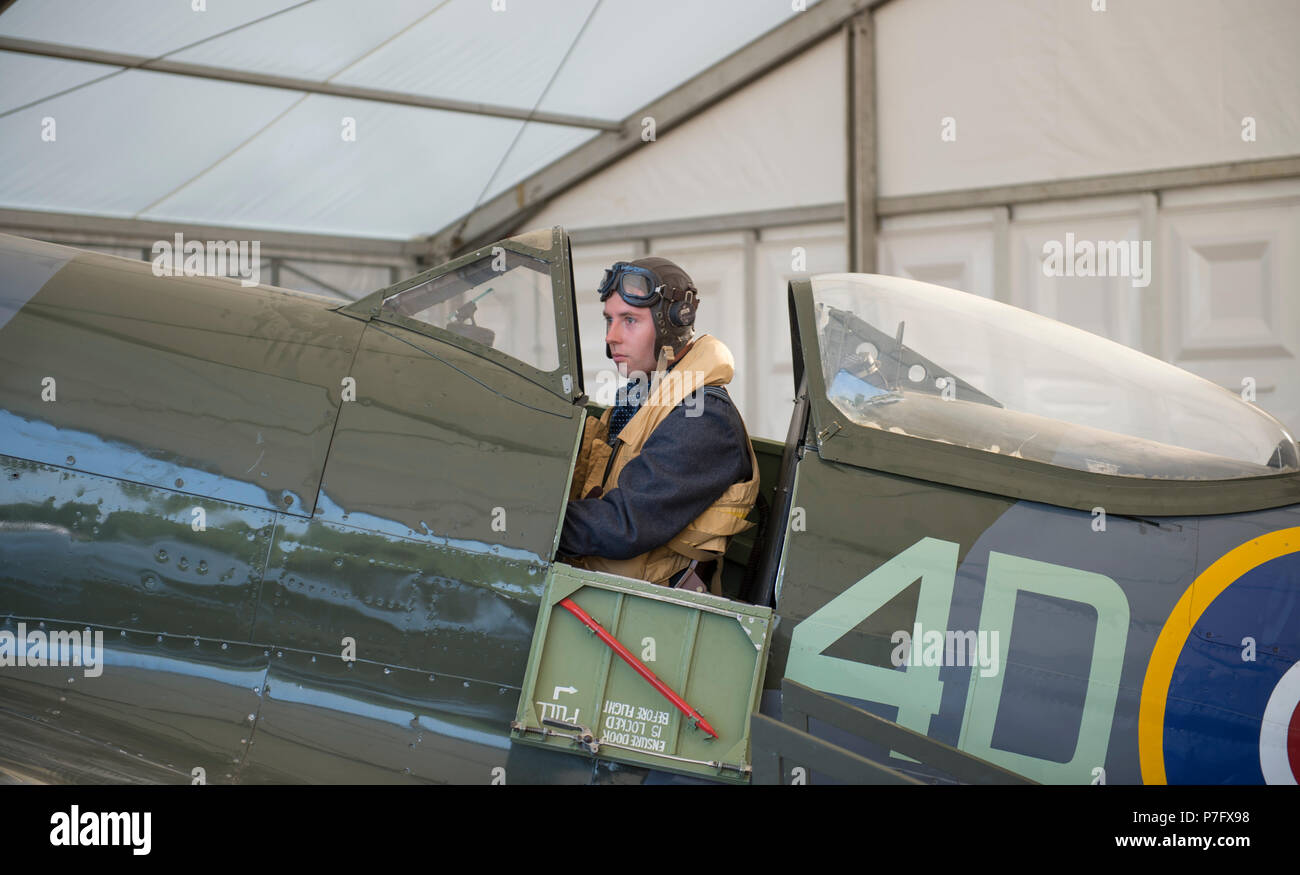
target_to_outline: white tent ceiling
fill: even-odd
[[[23,41],[21,50],[0,51],[0,207],[192,223],[402,239],[435,232],[615,124],[753,40],[797,14],[787,0],[244,0],[19,0],[0,17],[0,39]],[[147,59],[399,93],[453,108],[418,106],[135,68]],[[355,140],[345,139],[346,118],[355,122]],[[67,59],[67,54],[96,57],[96,63]]]

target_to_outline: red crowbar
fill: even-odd
[[[703,717],[688,703],[659,678],[606,630],[570,598],[566,597],[557,604],[566,609],[591,630],[633,669],[694,722],[696,727],[706,732],[714,738],[718,738],[718,734]]]

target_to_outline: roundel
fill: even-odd
[[[1300,780],[1300,662],[1291,666],[1275,687],[1265,707],[1259,741],[1261,771],[1266,782],[1272,784],[1297,784]]]
[[[1145,783],[1296,783],[1300,770],[1300,527],[1265,534],[1230,551],[1207,568],[1185,592],[1164,625],[1151,656],[1141,694],[1138,734],[1142,778]]]

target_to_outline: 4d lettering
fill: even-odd
[[[910,665],[905,672],[825,655],[823,651],[921,577],[922,582],[915,621],[928,628],[945,629],[953,589],[958,552],[957,544],[926,537],[853,585],[794,627],[785,677],[829,693],[897,705],[897,723],[922,733],[928,732],[930,718],[939,711],[942,689],[938,666]]]
[[[977,630],[996,634],[997,665],[1006,666],[1011,645],[1016,599],[1019,592],[1037,593],[1090,606],[1097,618],[1085,697],[1074,753],[1068,762],[1059,762],[993,747],[992,736],[1002,696],[1005,672],[982,678],[979,671],[970,671],[958,748],[1042,782],[1088,784],[1094,779],[1093,767],[1105,763],[1130,619],[1129,602],[1116,582],[1104,575],[990,551]],[[897,707],[897,723],[926,734],[932,717],[939,713],[944,681],[939,678],[940,666],[912,664],[903,671],[826,655],[824,651],[920,578],[915,622],[928,629],[945,629],[954,599],[959,544],[926,537],[884,563],[799,623],[793,630],[785,676],[821,691]]]

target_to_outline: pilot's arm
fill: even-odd
[[[569,501],[559,546],[559,552],[573,556],[595,555],[611,559],[629,559],[668,542],[721,496],[729,486],[752,476],[745,433],[736,409],[719,389],[703,389],[699,399],[689,399],[691,407],[702,412],[687,417],[688,405],[684,402],[671,411],[649,437],[640,454],[621,470],[618,487],[598,498]]]

